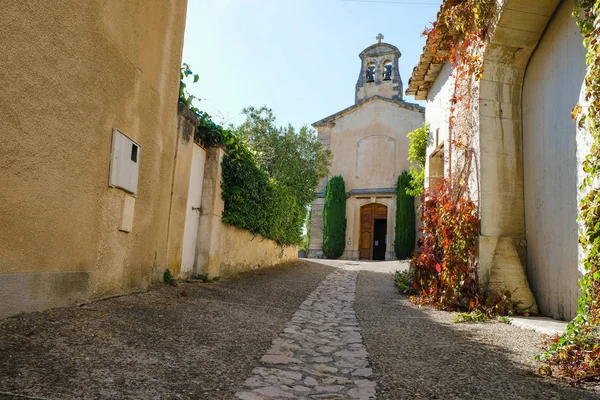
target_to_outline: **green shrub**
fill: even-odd
[[[340,176],[335,176],[327,183],[323,216],[324,225],[323,230],[323,245],[322,249],[325,257],[331,259],[337,259],[343,254],[345,246],[346,218],[346,196],[344,179]]]
[[[420,196],[423,192],[424,188],[424,170],[426,162],[427,147],[431,140],[431,137],[428,124],[424,123],[423,127],[416,129],[408,134],[407,136],[409,140],[408,159],[411,163],[416,163],[418,166],[411,166],[409,173],[411,178],[406,190],[409,195],[416,197]]]
[[[169,269],[167,269],[164,271],[163,278],[164,283],[169,285],[176,286],[177,284],[177,283]]]
[[[278,185],[276,181],[269,177],[267,172],[259,167],[250,153],[245,153],[237,158],[224,157],[222,163],[222,197],[225,203],[222,220],[226,223],[273,240],[282,246],[299,244],[302,237],[302,227],[306,213],[304,207],[298,204],[295,197],[288,188]]]
[[[488,315],[479,309],[475,309],[475,310],[469,313],[463,312],[459,312],[456,316],[454,322],[457,323],[462,323],[467,322],[471,323],[476,322],[485,322],[489,320]]]
[[[415,238],[416,232],[415,217],[414,198],[407,194],[406,189],[410,186],[411,178],[407,172],[403,172],[398,178],[396,190],[396,205],[395,228],[395,241],[394,243],[396,255],[398,259],[405,259],[410,257],[415,245]]]
[[[411,270],[407,270],[401,271],[397,270],[394,274],[394,282],[400,293],[407,295],[412,295],[417,293],[417,290],[413,288],[413,283],[414,279],[413,274]]]

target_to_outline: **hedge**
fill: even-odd
[[[325,257],[331,259],[337,259],[343,254],[345,247],[346,219],[346,196],[344,179],[340,176],[335,176],[327,183],[323,216],[324,225],[323,230],[323,245],[322,249]]]
[[[250,153],[243,153],[236,158],[228,156],[224,157],[222,163],[222,198],[225,204],[222,220],[226,223],[276,241],[280,245],[295,245],[300,243],[302,238],[302,226],[306,211],[297,203],[296,199],[289,190],[279,185],[269,177],[267,172],[259,167]]]
[[[395,239],[394,243],[396,255],[398,259],[405,259],[410,257],[415,247],[415,237],[416,233],[415,218],[414,198],[406,193],[406,189],[411,186],[411,177],[408,172],[404,172],[398,178],[396,189],[396,205],[395,228]]]

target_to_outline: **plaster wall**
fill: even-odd
[[[578,281],[581,276],[578,266],[578,225],[576,220],[578,211],[578,186],[577,171],[581,168],[577,155],[586,145],[577,134],[577,125],[570,115],[571,109],[578,102],[586,72],[585,58],[586,52],[582,45],[582,38],[578,27],[572,15],[572,2],[568,1],[561,4],[554,15],[531,58],[525,74],[522,105],[523,113],[523,140],[525,199],[525,222],[527,245],[527,274],[541,312],[558,319],[572,319],[576,314],[579,292]]]
[[[422,112],[406,109],[391,102],[375,100],[367,103],[352,112],[337,119],[333,125],[318,128],[319,140],[329,147],[333,154],[333,159],[328,178],[321,182],[319,190],[324,195],[326,182],[333,176],[341,175],[345,182],[347,192],[363,189],[394,189],[399,175],[410,168],[408,157],[408,144],[407,133],[423,125],[424,116]],[[394,259],[393,243],[394,239],[395,207],[395,194],[358,194],[348,198],[346,206],[347,214],[346,247],[343,258],[348,259],[357,259],[359,247],[360,206],[372,202],[388,205],[388,236],[386,250],[386,259]],[[324,199],[318,199],[313,206],[311,226],[311,235],[309,249],[309,257],[322,257],[322,244],[323,228],[322,215]]]
[[[430,177],[440,175],[432,170],[432,162],[437,161],[431,159],[436,151],[442,147],[441,154],[437,155],[441,157],[444,164],[444,170],[448,168],[447,158],[447,152],[449,149],[448,140],[449,136],[450,102],[454,92],[454,78],[452,78],[452,66],[446,62],[443,66],[437,78],[434,82],[428,94],[425,116],[425,122],[429,124],[430,134],[427,149],[427,156],[425,170],[425,187],[429,187],[430,183],[435,186],[434,182],[430,182]]]
[[[224,205],[221,194],[221,163],[225,152],[219,148],[212,148],[207,150],[202,192],[202,208],[198,230],[197,255],[194,273],[199,274],[205,273],[212,277],[224,277],[255,269],[269,267],[286,262],[296,260],[298,256],[298,246],[279,247],[276,242],[221,222]]]
[[[328,133],[329,146],[333,154],[333,158],[330,170],[330,177],[340,175],[345,179],[346,191],[358,189],[393,188],[400,173],[409,169],[410,165],[407,159],[408,140],[406,136],[409,132],[421,126],[423,122],[423,114],[419,112],[402,108],[389,102],[379,101],[371,101],[353,112],[338,119]]]
[[[532,312],[538,311],[535,299],[530,289],[526,273],[527,267],[527,243],[525,229],[523,133],[522,128],[522,89],[526,66],[560,0],[533,1],[509,0],[499,0],[500,10],[499,19],[492,36],[484,51],[484,72],[479,84],[479,182],[480,186],[479,197],[481,224],[481,233],[479,247],[480,281],[486,289],[513,290],[513,300],[521,303],[521,307]]]
[[[0,118],[3,122],[3,133],[0,137],[0,185],[5,189],[0,192],[0,302],[0,317],[145,289],[165,266],[172,171],[176,142],[178,84],[187,4],[185,0],[109,0],[48,2],[40,0],[3,0],[0,16],[0,80],[4,83],[0,95]],[[123,203],[128,195],[121,190],[108,187],[112,129],[116,128],[141,145],[139,180],[132,233],[119,231]]]

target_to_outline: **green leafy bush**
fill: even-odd
[[[427,146],[430,141],[430,133],[428,124],[424,123],[423,127],[416,129],[408,134],[407,136],[409,140],[408,159],[410,162],[418,164],[415,166],[411,166],[409,172],[411,179],[410,184],[407,186],[406,193],[414,197],[418,197],[423,193],[424,185],[424,170],[426,162]]]
[[[413,295],[418,293],[413,284],[414,280],[413,272],[410,270],[405,270],[401,271],[397,270],[394,274],[394,281],[395,285],[402,294],[409,295]]]
[[[415,215],[414,199],[411,195],[407,194],[407,189],[410,187],[411,181],[410,173],[404,172],[398,178],[396,189],[396,204],[395,227],[395,239],[394,244],[396,255],[398,259],[405,259],[410,257],[415,247],[415,238],[416,234]]]
[[[340,176],[334,176],[328,183],[326,188],[325,201],[323,215],[324,220],[323,237],[323,245],[322,249],[325,257],[331,259],[337,259],[343,254],[345,246],[346,218],[346,196],[344,179]]]
[[[464,312],[459,312],[456,316],[454,322],[458,323],[471,322],[469,323],[478,322],[485,322],[489,320],[489,316],[480,309],[476,309],[468,313]]]
[[[225,203],[222,219],[226,223],[276,241],[279,245],[291,245],[300,244],[305,213],[304,207],[298,204],[294,196],[285,188],[269,177],[267,172],[259,167],[249,152],[238,158],[224,157],[222,164],[222,197]]]

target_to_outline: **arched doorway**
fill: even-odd
[[[360,212],[360,232],[359,255],[359,259],[380,260],[385,260],[386,249],[387,245],[387,206],[375,203],[371,203],[361,207]]]

